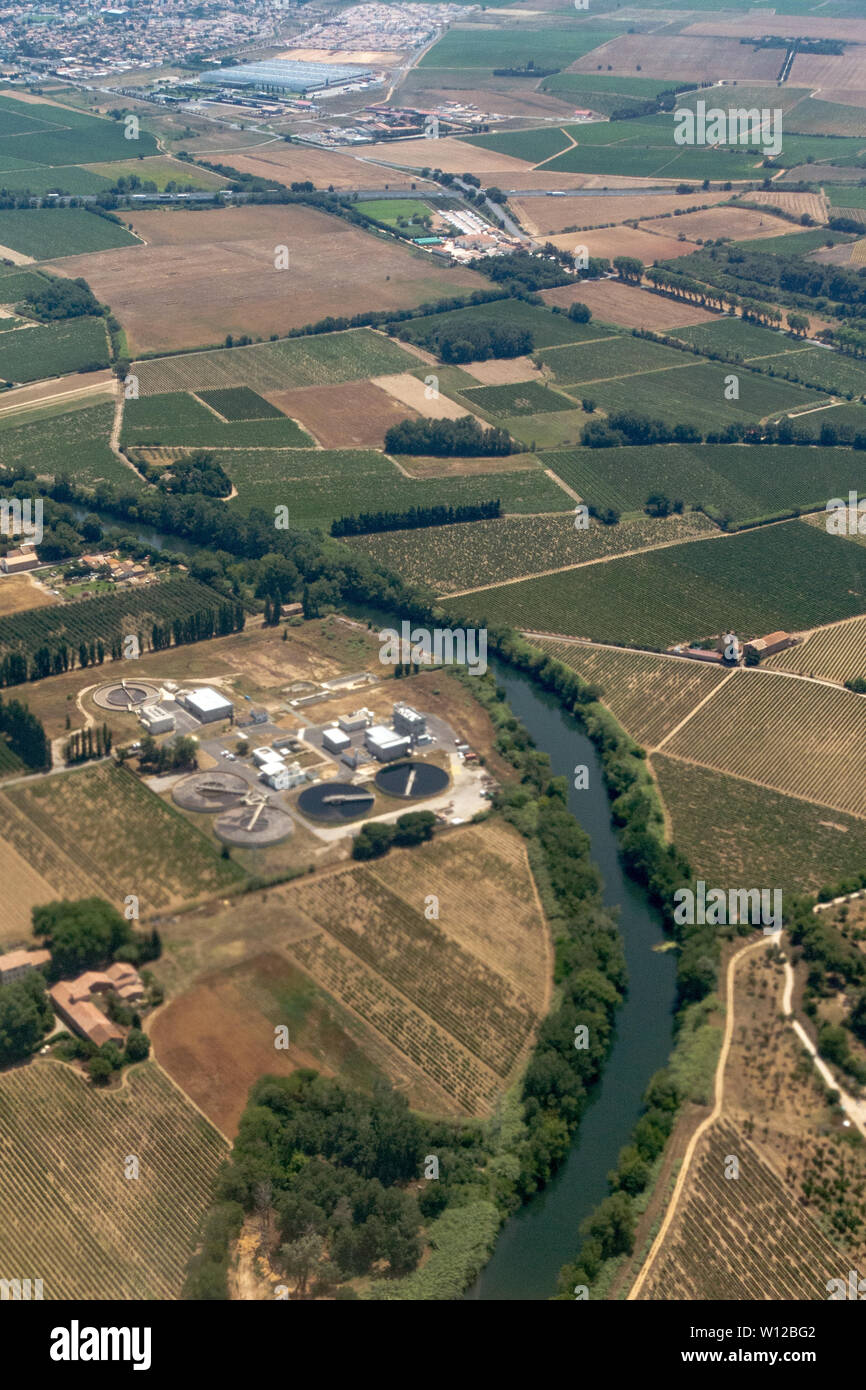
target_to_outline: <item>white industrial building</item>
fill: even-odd
[[[159,704],[155,704],[143,708],[139,713],[139,721],[147,732],[153,736],[173,731],[175,727],[174,715]]]
[[[183,698],[182,702],[185,708],[201,723],[208,723],[231,718],[234,710],[233,704],[217,691],[210,687],[200,687],[186,694]]]
[[[280,756],[271,751],[271,757],[260,765],[260,779],[273,789],[279,791],[288,790],[298,785],[306,780],[306,775],[297,762],[287,765]]]
[[[328,751],[335,754],[343,753],[350,745],[351,741],[349,735],[336,727],[330,727],[323,730],[322,741],[323,747]]]
[[[392,730],[383,725],[375,725],[365,731],[365,744],[369,752],[379,761],[389,761],[401,756],[408,752],[412,741],[407,737],[398,735]]]
[[[393,706],[393,718],[394,728],[397,733],[408,737],[414,742],[418,737],[426,732],[426,717],[410,706],[398,703]]]
[[[345,734],[351,734],[366,729],[372,723],[372,719],[368,711],[364,710],[359,710],[353,714],[339,717],[338,722],[339,727]]]

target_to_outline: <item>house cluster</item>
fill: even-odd
[[[126,1030],[103,1014],[93,1001],[94,996],[113,992],[126,1004],[136,1004],[145,998],[145,990],[141,977],[133,966],[124,962],[115,962],[104,971],[88,971],[72,981],[60,981],[49,990],[56,1014],[78,1034],[99,1046],[109,1041],[119,1044],[123,1042]]]
[[[88,553],[79,557],[79,564],[86,567],[94,573],[99,574],[116,582],[138,582],[155,577],[146,561],[137,561],[130,559],[121,559],[115,551],[111,553]]]
[[[716,665],[735,666],[741,665],[751,657],[752,664],[796,644],[798,639],[786,632],[779,630],[762,637],[752,639],[744,644],[732,633],[724,634],[717,639],[715,649],[677,646],[672,649],[672,654]]]

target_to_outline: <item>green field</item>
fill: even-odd
[[[120,160],[95,165],[86,171],[104,177],[109,185],[121,178],[137,177],[143,183],[154,183],[158,192],[162,192],[175,183],[180,190],[190,188],[207,190],[228,187],[228,180],[214,172],[185,161],[177,161],[166,156],[157,154],[141,160],[133,159]]]
[[[674,424],[686,421],[705,433],[721,429],[732,420],[758,422],[790,411],[818,406],[827,401],[827,396],[796,385],[755,373],[740,365],[735,369],[724,363],[693,363],[685,356],[684,364],[659,371],[564,387],[570,395],[589,394],[599,407],[608,413],[629,410]],[[738,376],[739,400],[725,399],[726,379],[732,374]]]
[[[656,371],[668,367],[676,369],[690,365],[689,359],[679,350],[631,336],[622,336],[597,343],[543,350],[540,354],[541,359],[552,371],[557,382],[565,386],[601,381]]]
[[[39,272],[21,269],[11,269],[7,267],[0,267],[0,303],[7,304],[14,304],[45,288],[49,278]]]
[[[395,331],[409,341],[422,346],[429,346],[435,343],[436,334],[442,329],[478,322],[505,323],[516,328],[527,329],[532,333],[534,348],[539,349],[560,345],[599,340],[616,334],[619,330],[594,322],[584,324],[573,322],[564,314],[556,314],[547,307],[509,298],[504,298],[475,306],[417,317],[395,325]]]
[[[711,523],[699,513],[659,520],[644,517],[608,527],[592,520],[588,530],[575,530],[573,516],[568,511],[555,516],[524,516],[355,537],[346,542],[398,573],[405,581],[428,585],[441,595],[488,584],[499,584],[526,574],[589,561],[713,531]]]
[[[142,396],[179,391],[248,386],[255,390],[275,390],[314,385],[326,385],[409,370],[418,366],[418,359],[382,335],[366,328],[328,334],[306,335],[245,347],[184,354],[136,363],[135,370]]]
[[[245,511],[257,506],[273,514],[275,506],[288,505],[291,527],[327,527],[337,517],[382,509],[403,511],[415,506],[469,503],[501,499],[503,511],[514,513],[571,511],[575,502],[539,468],[464,476],[417,479],[405,478],[384,455],[373,451],[264,449],[252,451],[221,451],[215,455],[238,489],[238,496],[229,505]]]
[[[788,118],[787,124],[796,133],[866,137],[866,113],[856,106],[825,101],[818,98],[812,98],[801,102]]]
[[[544,454],[544,463],[591,504],[600,509],[613,508],[623,513],[640,510],[654,491],[685,502],[687,506],[703,505],[715,518],[726,517],[736,526],[796,509],[822,508],[829,497],[846,494],[849,486],[866,490],[866,453],[819,447],[717,444],[636,446],[610,449],[581,448]]]
[[[845,395],[851,391],[857,396],[866,393],[866,361],[833,351],[820,348],[804,347],[798,350],[790,350],[776,357],[766,357],[760,363],[761,369],[774,368],[780,375],[789,372],[817,387],[837,395]],[[864,412],[864,426],[866,426],[866,412]]]
[[[774,885],[784,891],[814,892],[862,868],[866,855],[866,821],[839,810],[828,813],[828,808],[662,754],[653,754],[652,767],[672,822],[672,839],[687,856],[696,874],[715,884],[746,883]]]
[[[0,173],[0,192],[7,194],[42,196],[51,193],[56,193],[73,196],[98,195],[111,187],[111,181],[92,170],[72,165],[67,167],[53,169],[46,166],[26,167],[17,171],[4,168]],[[6,166],[12,161],[4,160]]]
[[[644,101],[653,99],[661,92],[669,89],[674,84],[651,78],[613,76],[608,74],[582,74],[561,72],[544,79],[541,84],[541,90],[582,107],[586,107],[602,115],[608,115],[611,111],[628,106],[631,101]]]
[[[622,30],[614,27],[593,27],[588,20],[579,20],[568,26],[523,26],[507,29],[453,26],[421,60],[420,68],[486,68],[522,66],[533,60],[536,67],[566,67],[601,44],[615,37]]]
[[[564,128],[550,127],[539,127],[530,129],[510,131],[467,137],[465,143],[535,164],[542,162],[568,148],[571,143]]]
[[[26,465],[35,468],[39,476],[69,475],[78,483],[93,485],[104,481],[123,486],[125,491],[140,486],[138,476],[113,453],[108,444],[114,415],[113,403],[102,403],[34,411],[23,423],[20,416],[0,417],[0,456],[6,466]]]
[[[0,336],[0,378],[17,383],[23,383],[79,371],[104,368],[109,365],[110,357],[105,322],[103,318],[81,317],[30,327]]]
[[[572,409],[572,403],[568,398],[552,390],[535,380],[520,383],[463,390],[461,394],[475,406],[498,417],[525,415],[533,415],[537,413],[566,411]]]
[[[421,235],[425,230],[422,220],[432,214],[431,205],[416,198],[396,199],[364,200],[354,204],[356,210],[366,216],[396,228],[401,221],[407,222]]]
[[[204,391],[198,393],[199,399],[204,401],[229,421],[254,420],[278,417],[282,414],[276,407],[248,387],[238,387],[224,390]]]
[[[703,350],[713,351],[732,357],[746,359],[767,356],[802,348],[802,344],[792,337],[745,321],[740,318],[725,316],[712,321],[669,330],[672,335]]]
[[[833,232],[823,227],[800,232],[793,232],[774,237],[742,240],[735,243],[739,250],[761,254],[774,254],[782,257],[795,258],[830,244],[846,243],[855,239],[852,234]]]
[[[578,446],[583,428],[590,417],[579,408],[565,411],[549,411],[537,414],[499,417],[503,426],[514,438],[523,442],[534,452],[538,450],[556,450]]]
[[[140,245],[140,241],[117,222],[78,208],[32,208],[0,211],[0,244],[40,260],[131,245]]]
[[[122,443],[130,445],[205,447],[290,447],[297,448],[314,447],[312,439],[292,420],[278,412],[268,418],[239,419],[224,423],[204,404],[188,393],[177,392],[159,396],[148,396],[125,402],[122,435]]]
[[[676,642],[705,639],[731,627],[744,639],[778,629],[795,631],[856,614],[866,609],[866,547],[840,544],[839,539],[798,521],[726,537],[695,542],[507,586],[448,602],[447,608],[478,621],[663,650]]]
[[[834,208],[843,209],[849,208],[860,209],[866,209],[866,184],[861,185],[855,184],[824,184],[823,189],[830,203]]]

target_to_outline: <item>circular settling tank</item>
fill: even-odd
[[[217,769],[211,772],[203,771],[192,774],[178,782],[173,789],[172,796],[176,804],[188,810],[214,813],[232,807],[242,800],[249,790],[248,782],[240,775]]]
[[[117,682],[104,685],[94,692],[93,699],[95,704],[101,708],[116,710],[137,710],[146,702],[157,698],[159,694],[159,686],[143,682],[127,682],[123,684]]]
[[[409,799],[419,799],[428,798],[445,790],[449,782],[448,774],[444,769],[434,764],[413,760],[400,762],[381,768],[374,779],[376,787],[387,795]]]
[[[219,839],[230,845],[249,848],[265,848],[286,839],[294,830],[294,824],[288,813],[273,802],[264,800],[249,804],[238,804],[221,814],[214,823],[214,830]]]
[[[297,804],[301,813],[322,821],[339,822],[351,821],[369,812],[373,808],[374,798],[373,793],[360,786],[341,782],[325,782],[301,791]]]

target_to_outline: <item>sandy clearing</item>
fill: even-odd
[[[462,369],[467,372],[483,385],[500,385],[516,383],[542,378],[542,373],[532,359],[526,356],[507,359],[495,359],[462,364]]]
[[[68,400],[85,395],[113,394],[116,379],[110,369],[66,376],[19,387],[4,393],[0,397],[0,415],[5,415],[30,408],[38,404],[47,404],[64,399]]]
[[[277,55],[278,58],[293,61],[335,64],[379,65],[392,66],[398,62],[405,49],[377,50],[356,50],[349,48],[326,49],[296,48]]]
[[[0,244],[0,257],[17,265],[25,264],[34,262],[35,258]]]
[[[412,408],[425,418],[454,420],[465,417],[470,412],[441,393],[428,400],[428,389],[422,381],[408,373],[403,373],[372,378],[373,384],[380,388],[397,401]],[[481,421],[485,428],[487,422]]]
[[[57,601],[35,578],[31,572],[22,574],[0,575],[0,615],[5,616],[30,609],[55,605]]]
[[[586,281],[541,292],[542,297],[548,304],[566,307],[577,301],[587,304],[596,319],[630,328],[653,328],[659,330],[711,321],[719,317],[697,306],[679,302],[614,280]]]

